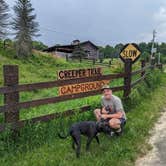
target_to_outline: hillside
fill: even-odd
[[[48,81],[57,80],[57,71],[60,70],[65,69],[86,68],[91,68],[95,66],[90,63],[82,62],[84,63],[72,62],[73,61],[67,62],[66,63],[65,59],[52,57],[51,54],[42,53],[35,50],[33,56],[25,60],[23,59],[17,59],[11,56],[15,54],[13,50],[12,49],[8,49],[5,51],[0,49],[0,86],[4,85],[3,84],[3,74],[2,76],[3,69],[3,65],[10,64],[11,64],[19,65],[19,76],[20,84],[31,83]],[[89,101],[89,98],[88,98],[70,101],[60,103],[56,104],[47,105],[36,108],[28,109],[28,111],[21,111],[21,119],[27,119],[33,117],[50,113],[60,111],[69,110],[67,109],[77,108],[81,106],[86,105],[90,103],[93,104],[92,99],[96,104],[96,97],[91,97]],[[56,96],[57,94],[57,88],[53,88],[49,89],[46,89],[38,91],[25,93],[21,93],[20,100],[21,101],[26,101],[34,99],[38,99],[48,97]],[[113,73],[122,70],[122,65],[120,61],[116,60],[115,59],[113,67],[109,68],[110,67],[103,67],[103,71],[105,74],[108,73],[112,72]],[[119,82],[112,82],[112,85],[117,84],[122,82],[122,80],[117,81]],[[3,97],[1,95],[0,97],[0,103],[4,102],[3,101]]]

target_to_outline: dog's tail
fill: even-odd
[[[66,139],[69,135],[69,132],[67,135],[63,135],[60,133],[58,133],[58,137],[62,139]]]

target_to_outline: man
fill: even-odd
[[[102,107],[101,109],[97,109],[94,111],[97,121],[101,121],[99,120],[104,119],[106,121],[108,121],[108,124],[111,129],[115,130],[118,135],[118,133],[121,134],[122,132],[122,127],[125,125],[126,121],[126,115],[124,111],[122,103],[120,98],[114,95],[112,95],[112,91],[108,85],[104,85],[102,88],[103,95],[101,99],[101,103]]]

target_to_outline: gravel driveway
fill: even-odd
[[[142,158],[140,158],[137,160],[135,165],[138,166],[166,166],[166,108],[162,110],[162,113],[160,118],[156,124],[154,128],[151,132],[152,135],[149,141],[149,142],[152,146],[153,147],[151,151],[149,151],[149,153]]]

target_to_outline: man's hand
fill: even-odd
[[[107,112],[105,108],[106,107],[103,107],[101,112],[103,113],[101,114],[107,114]]]
[[[102,113],[101,118],[106,119],[108,118],[108,115],[107,114],[103,114]]]

